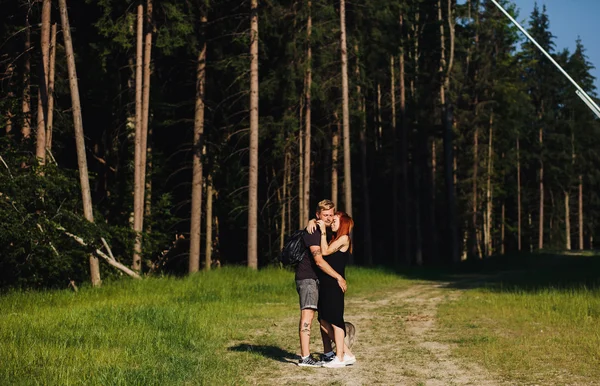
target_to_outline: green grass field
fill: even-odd
[[[442,304],[438,316],[446,340],[458,344],[457,355],[469,361],[476,361],[515,384],[566,385],[600,385],[600,285],[600,257],[585,256],[535,255],[524,258],[521,262],[513,260],[515,271],[494,275],[466,286],[473,286],[458,301]]]
[[[241,384],[248,369],[268,365],[264,356],[246,350],[241,346],[231,349],[231,342],[244,341],[257,328],[290,316],[298,317],[297,302],[293,273],[279,269],[266,269],[255,272],[243,268],[228,267],[182,279],[170,278],[154,278],[141,281],[124,280],[108,284],[99,289],[85,288],[76,293],[70,291],[38,292],[13,292],[0,297],[0,384],[95,385],[152,385]],[[396,275],[384,271],[351,268],[348,273],[352,295],[384,289],[402,281]],[[277,341],[267,335],[255,343],[264,347],[276,347]],[[289,333],[291,339],[297,340],[297,333],[293,328]]]
[[[0,296],[0,385],[237,385],[247,383],[246,375],[256,368],[269,369],[278,357],[295,354],[284,349],[297,346],[297,333],[294,327],[298,313],[293,273],[275,268],[251,271],[241,267],[225,267],[185,278],[151,278],[138,281],[124,279],[96,289],[85,287],[78,291],[12,292]],[[443,280],[466,290],[457,300],[443,303],[438,312],[439,341],[455,344],[454,355],[465,361],[476,362],[513,384],[593,384],[600,376],[600,293],[597,276],[600,271],[600,258],[535,256],[506,262],[494,268],[493,263],[451,272],[414,270],[397,274],[387,270],[350,267],[348,271],[349,297],[374,300],[423,280]]]

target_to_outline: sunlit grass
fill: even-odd
[[[509,280],[510,284],[470,290],[463,294],[458,301],[442,305],[439,312],[440,322],[444,336],[449,341],[458,344],[457,355],[479,363],[520,384],[597,384],[600,373],[600,291],[597,286],[588,287],[576,284],[573,279],[567,286],[557,280],[544,280],[544,271],[533,277],[521,277],[517,280]],[[551,274],[559,278],[561,272],[568,273],[557,265]],[[589,272],[583,269],[580,274],[588,280]],[[574,278],[573,272],[568,272],[569,280]],[[527,283],[537,283],[533,287]]]
[[[107,284],[100,289],[83,288],[77,293],[66,291],[38,292],[13,292],[0,297],[0,384],[59,384],[122,385],[241,384],[249,369],[267,365],[265,357],[249,350],[231,350],[232,342],[248,341],[259,326],[267,326],[283,319],[296,321],[298,311],[293,272],[271,268],[256,272],[240,267],[227,267],[222,269],[181,279],[169,278],[156,278],[139,281],[124,280]],[[397,276],[384,270],[352,268],[348,270],[349,296],[383,289],[390,286],[408,285]],[[254,343],[276,348],[280,343],[266,330]],[[295,343],[297,332],[291,327],[289,339]]]

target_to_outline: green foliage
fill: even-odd
[[[13,142],[4,139],[2,148],[7,150],[2,153],[3,163],[0,168],[0,244],[0,287],[31,287],[35,288],[66,287],[70,280],[80,282],[86,280],[89,271],[87,256],[90,252],[90,248],[84,248],[67,235],[67,232],[78,236],[91,246],[98,242],[102,232],[83,218],[78,181],[76,173],[58,168],[51,164],[44,167],[32,166],[29,157]]]

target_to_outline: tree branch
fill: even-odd
[[[109,247],[104,238],[101,238],[102,241],[109,254],[109,255],[106,254],[99,249],[94,250],[96,254],[106,260],[109,264],[125,273],[133,278],[137,279],[141,279],[140,275],[135,272],[116,260],[113,255]],[[83,246],[88,246],[81,237],[68,232],[63,228],[61,226],[60,230]]]

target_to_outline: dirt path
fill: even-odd
[[[345,319],[355,325],[357,330],[353,351],[357,358],[357,364],[339,369],[315,368],[301,368],[296,366],[293,358],[277,361],[267,369],[254,369],[247,380],[250,384],[263,385],[425,385],[471,385],[486,386],[506,384],[475,364],[460,360],[451,355],[451,344],[439,339],[436,329],[436,315],[439,304],[444,300],[460,297],[460,290],[449,289],[442,283],[423,283],[414,285],[407,289],[364,298],[348,297],[346,304],[346,312]],[[275,324],[275,333],[282,331],[294,331],[296,319]],[[313,328],[312,352],[319,352],[322,348],[320,341],[315,338],[318,331]],[[296,352],[296,342],[289,341],[288,352]]]

